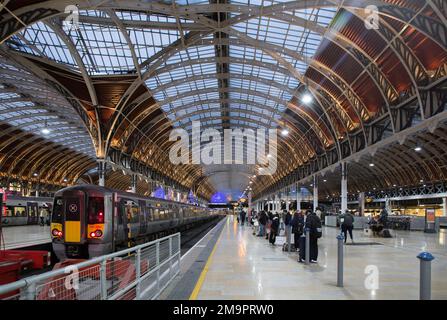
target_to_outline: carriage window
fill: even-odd
[[[5,213],[4,211],[4,216],[12,217],[13,216],[14,208],[13,206],[7,206],[6,209]]]
[[[138,205],[132,201],[127,201],[126,204],[125,209],[126,207],[126,212],[127,218],[130,223],[138,223],[139,221],[139,210],[140,210]]]
[[[14,207],[14,216],[19,217],[26,217],[26,207]]]
[[[60,197],[56,197],[54,202],[54,206],[52,216],[52,222],[62,222],[63,206],[63,199]]]
[[[105,216],[104,207],[104,197],[91,197],[89,198],[88,211],[88,224],[100,224],[104,223],[104,214]]]
[[[154,210],[153,208],[153,220],[159,220],[160,218],[159,209],[155,208]]]

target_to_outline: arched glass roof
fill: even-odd
[[[93,147],[92,142],[79,116],[66,99],[53,89],[49,88],[47,84],[28,71],[3,57],[0,63],[0,120],[8,124],[24,131],[38,135],[48,140],[67,147],[95,158],[95,151]]]

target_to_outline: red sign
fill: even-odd
[[[435,209],[426,209],[426,222],[435,222]]]

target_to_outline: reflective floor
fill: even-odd
[[[275,246],[270,245],[264,238],[253,236],[251,227],[238,225],[231,215],[227,220],[202,287],[197,299],[419,299],[419,261],[416,257],[423,249],[430,252],[436,257],[432,264],[432,299],[447,299],[447,268],[446,231],[435,234],[427,234],[415,231],[406,231],[392,232],[395,237],[389,239],[365,237],[362,231],[354,231],[354,239],[358,245],[345,245],[344,288],[336,287],[337,239],[338,229],[330,227],[324,228],[324,235],[319,241],[319,253],[318,264],[304,265],[297,262],[297,253],[286,253],[281,250],[285,237],[279,237]],[[375,245],[359,245],[367,242],[379,242]]]
[[[2,250],[5,243],[5,249],[13,249],[31,246],[33,245],[51,242],[50,227],[48,226],[31,225],[27,226],[23,226],[5,227],[3,229]]]

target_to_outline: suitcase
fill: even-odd
[[[288,246],[286,241],[283,245],[282,250],[283,251],[288,251]],[[295,252],[296,251],[295,246],[293,243],[291,243],[290,248],[291,248],[291,252]]]
[[[305,247],[306,239],[305,235],[301,235],[299,239],[299,259],[304,261],[305,259]]]

